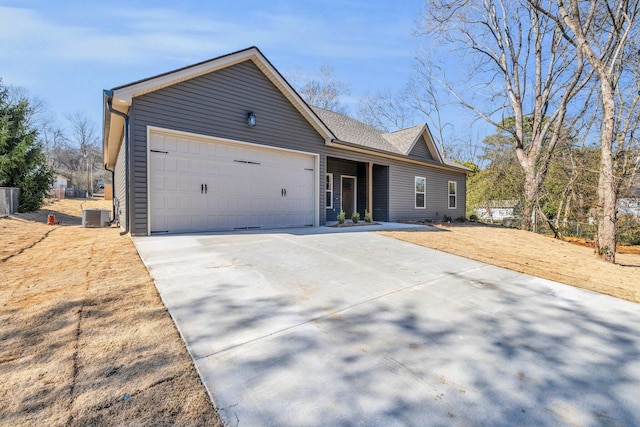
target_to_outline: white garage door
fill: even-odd
[[[315,157],[311,155],[218,140],[152,132],[150,136],[149,154],[150,194],[150,229],[151,233],[166,232],[180,232],[313,226],[315,217]]]

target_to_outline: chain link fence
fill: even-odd
[[[596,240],[597,226],[595,222],[564,221],[560,223],[558,227],[552,222],[553,227],[564,237],[572,237],[584,239],[588,241]],[[629,216],[618,219],[618,223],[617,240],[619,244],[626,245],[640,245],[640,218]],[[536,228],[537,234],[554,235],[554,231],[548,223],[539,221]],[[521,228],[521,218],[506,218],[501,222],[503,226],[513,228]]]

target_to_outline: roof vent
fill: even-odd
[[[88,209],[83,211],[82,224],[83,227],[108,227],[110,220],[110,211],[102,209]]]

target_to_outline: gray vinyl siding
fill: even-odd
[[[131,120],[133,154],[132,167],[132,188],[134,192],[134,221],[130,231],[135,235],[146,235],[147,229],[147,127],[151,126],[271,146],[320,154],[320,189],[324,189],[325,172],[324,140],[269,79],[249,60],[227,68],[134,98],[130,112]],[[324,192],[319,191],[320,205],[320,225],[325,224]],[[256,116],[256,127],[247,126],[247,114],[251,110]]]
[[[391,165],[390,170],[390,220],[395,221],[403,219],[409,220],[430,219],[440,220],[445,215],[455,218],[465,215],[466,174],[417,165],[405,164],[403,165]],[[426,209],[415,208],[415,176],[426,177]],[[458,205],[456,209],[448,209],[448,181],[457,181]]]
[[[122,141],[116,160],[114,171],[114,176],[115,182],[113,183],[115,191],[115,195],[119,205],[117,213],[119,218],[120,226],[124,229],[126,226],[126,214],[127,210],[126,201],[126,182],[125,175],[126,171],[125,158],[125,152],[124,141]]]
[[[425,165],[413,164],[372,154],[357,153],[332,147],[326,147],[327,156],[361,162],[374,162],[374,178],[377,166],[388,166],[388,221],[429,219],[440,220],[445,214],[453,218],[465,215],[466,173],[451,171]],[[422,176],[426,178],[426,209],[415,209],[415,176]],[[456,209],[448,209],[448,181],[457,181],[458,204]],[[375,194],[382,191],[376,184],[383,185],[384,181],[374,179],[374,205],[377,204]],[[385,218],[377,218],[374,214],[374,218],[384,222]],[[338,182],[335,174],[333,182]]]
[[[375,165],[373,167],[373,219],[376,221],[389,221],[389,166]]]
[[[415,158],[423,160],[433,160],[433,157],[429,151],[423,136],[420,137],[411,151],[410,150],[409,157]]]

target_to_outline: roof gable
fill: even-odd
[[[437,147],[435,143],[431,133],[427,125],[424,124],[420,126],[420,131],[413,141],[409,149],[406,151],[406,155],[408,155],[415,149],[417,144],[425,143],[431,157],[435,160],[441,163],[448,163],[442,156]]]
[[[338,142],[348,143],[405,157],[409,157],[411,152],[415,149],[417,144],[426,144],[425,150],[431,156],[414,156],[420,160],[425,160],[465,170],[467,168],[447,160],[442,157],[434,142],[431,134],[426,124],[419,125],[389,133],[384,133],[376,128],[344,115],[320,108],[312,106],[312,109],[317,115],[334,134]]]
[[[134,98],[146,94],[207,74],[220,70],[245,61],[252,61],[328,143],[335,137],[332,133],[291,86],[264,56],[257,47],[251,47],[246,49],[155,76],[117,87],[105,92],[105,103],[103,145],[105,163],[109,168],[114,165],[119,146],[123,138],[124,118],[118,115],[111,115],[108,106],[122,113],[127,114]]]
[[[382,136],[400,150],[403,154],[407,155],[411,151],[412,147],[415,143],[416,139],[420,136],[422,129],[423,125],[419,125],[408,128],[402,129],[392,132],[388,133],[384,133]]]

